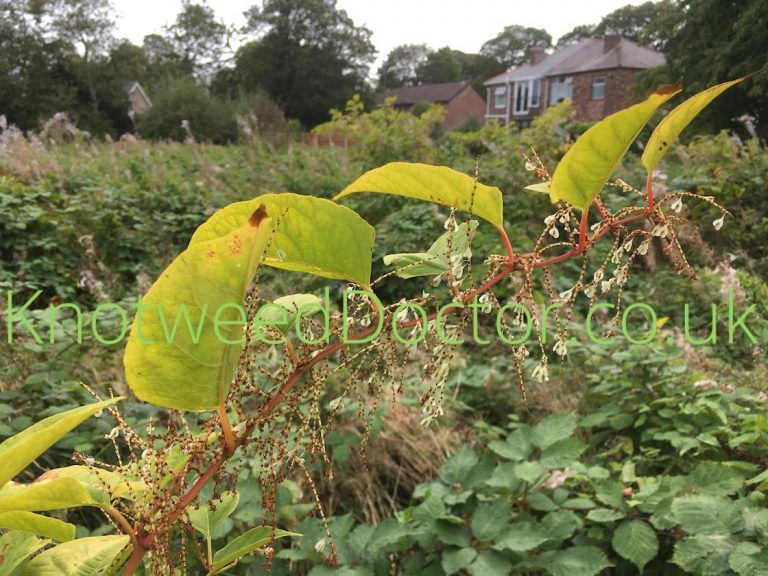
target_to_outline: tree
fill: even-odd
[[[432,51],[424,44],[408,44],[398,46],[391,50],[387,57],[378,70],[378,90],[383,90],[405,86],[411,86],[418,83],[418,70],[427,60]]]
[[[669,16],[677,14],[679,4],[674,0],[665,0],[657,2],[649,1],[639,5],[628,5],[618,9],[605,16],[595,28],[594,36],[618,35],[633,41],[659,49],[663,48],[669,33],[663,23]]]
[[[558,39],[557,48],[576,43],[582,40],[594,37],[596,36],[596,30],[597,26],[592,24],[586,25],[578,25]]]
[[[77,97],[77,82],[72,73],[71,62],[75,55],[70,47],[62,41],[46,39],[30,14],[17,2],[0,2],[0,112],[12,123],[26,130],[39,128],[40,122],[59,111],[71,109],[75,104]]]
[[[204,3],[194,3],[190,0],[184,0],[181,11],[172,25],[165,28],[172,51],[177,55],[183,66],[189,69],[202,78],[210,78],[220,66],[222,57],[227,43],[228,29],[224,24],[216,20],[214,11]]]
[[[461,65],[461,80],[470,82],[473,86],[480,94],[484,94],[484,82],[491,77],[501,73],[505,71],[507,67],[496,59],[487,55],[466,53],[459,51],[453,51],[454,55]]]
[[[682,0],[677,15],[671,14],[663,23],[667,30],[676,30],[665,42],[667,63],[664,67],[644,73],[641,83],[645,87],[682,78],[687,91],[694,92],[714,83],[720,83],[757,70],[768,62],[768,39],[764,31],[768,16],[768,4],[762,0]],[[757,131],[762,138],[768,137],[768,75],[764,72],[730,90],[718,99],[718,105],[707,110],[702,116],[699,125],[712,130],[738,127],[735,118],[747,113],[757,118]]]
[[[450,82],[456,82],[462,79],[462,65],[453,50],[446,46],[428,55],[426,61],[419,66],[417,70],[417,75],[420,83],[427,84],[432,84]]]
[[[192,63],[177,53],[171,40],[159,34],[151,34],[144,37],[142,45],[142,50],[146,59],[147,65],[146,75],[143,81],[149,89],[171,78],[193,77],[194,71]]]
[[[112,39],[112,33],[114,28],[113,9],[110,0],[53,0],[48,4],[48,9],[51,16],[50,29],[57,38],[71,44],[77,48],[81,54],[84,62],[90,63],[93,58],[106,52]]]
[[[356,92],[368,92],[366,77],[376,51],[370,41],[371,31],[355,24],[346,12],[336,7],[336,0],[266,0],[261,7],[255,6],[246,13],[248,20],[246,31],[259,38],[241,47],[236,56],[235,81],[249,93],[262,89],[283,108],[289,117],[298,119],[306,126],[313,126],[327,120],[330,109],[341,107]]]
[[[526,52],[529,47],[537,47],[548,48],[552,46],[552,38],[545,30],[517,25],[505,26],[502,32],[492,39],[484,43],[481,49],[481,54],[494,58],[509,68],[523,63],[526,59]]]

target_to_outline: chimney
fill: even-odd
[[[546,56],[545,48],[537,46],[528,46],[527,51],[528,62],[530,65],[534,65],[542,61]]]
[[[608,53],[613,49],[618,46],[622,39],[622,37],[617,35],[606,35],[603,39],[603,53]]]

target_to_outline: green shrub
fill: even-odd
[[[225,143],[234,141],[239,137],[233,104],[210,95],[205,87],[189,79],[176,79],[159,88],[153,99],[153,106],[138,117],[138,130],[142,136],[154,139],[170,139],[180,141],[192,137],[196,140],[217,143]]]

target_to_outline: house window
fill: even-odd
[[[550,88],[549,105],[553,106],[561,102],[566,99],[572,99],[573,85],[573,80],[571,76],[554,78],[550,81]]]
[[[539,79],[535,79],[531,81],[530,103],[530,107],[538,107],[540,102],[540,95],[541,83]]]
[[[592,99],[597,100],[604,99],[605,95],[606,77],[594,77],[592,84]]]
[[[530,89],[530,82],[526,80],[526,81],[515,82],[514,114],[519,115],[527,114],[529,105]]]
[[[507,87],[497,87],[494,92],[495,98],[495,108],[505,108],[507,103]]]

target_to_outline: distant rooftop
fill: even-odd
[[[388,98],[393,97],[397,99],[396,104],[401,105],[411,105],[424,101],[444,104],[449,102],[470,83],[468,82],[451,82],[453,83],[430,84],[397,88],[386,91],[378,95],[377,99],[381,102]]]
[[[608,37],[586,39],[556,50],[535,64],[527,63],[487,80],[484,85],[506,83],[512,81],[615,68],[648,69],[663,65],[665,61],[664,55],[657,51],[637,44],[625,38]]]

